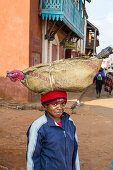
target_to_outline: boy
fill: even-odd
[[[65,106],[67,102],[67,94],[66,92],[58,91],[54,91],[41,96],[41,101],[42,105],[46,108],[45,114],[35,121],[32,124],[28,130],[27,134],[28,138],[27,155],[27,170],[80,170],[79,160],[78,155],[78,147],[76,133],[76,128],[72,120],[70,119],[68,114],[64,112]]]

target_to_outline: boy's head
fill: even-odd
[[[65,106],[67,102],[67,93],[62,91],[52,91],[54,92],[50,92],[45,95],[41,95],[41,101],[42,105],[46,108],[48,114],[53,120],[57,122],[59,121],[62,114],[64,112]]]

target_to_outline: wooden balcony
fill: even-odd
[[[81,16],[81,10],[77,10],[79,9],[75,6],[75,1],[73,0],[41,0],[41,15],[43,20],[46,19],[46,20],[50,20],[63,21],[63,23],[64,23],[79,37],[83,39],[84,37],[84,20]],[[82,3],[82,0],[80,0],[80,3]]]

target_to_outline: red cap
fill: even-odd
[[[44,95],[41,95],[41,104],[44,105],[59,101],[65,101],[67,104],[67,93],[63,91],[53,91],[51,92],[50,92]]]

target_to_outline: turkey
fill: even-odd
[[[82,91],[90,85],[92,84],[94,76],[98,71],[101,65],[103,59],[92,58],[88,58],[84,57],[86,58],[70,59],[64,59],[57,61],[52,62],[54,63],[48,64],[39,64],[28,68],[22,71],[18,70],[7,71],[7,77],[8,77],[14,82],[18,80],[23,84],[29,89],[37,93],[37,92],[41,94],[45,94],[51,91],[57,90],[60,91],[60,90],[70,92],[77,92]]]
[[[24,73],[21,71],[17,70],[13,70],[11,71],[7,71],[7,73],[6,77],[9,77],[11,81],[16,82],[18,80],[23,80],[25,77]]]

